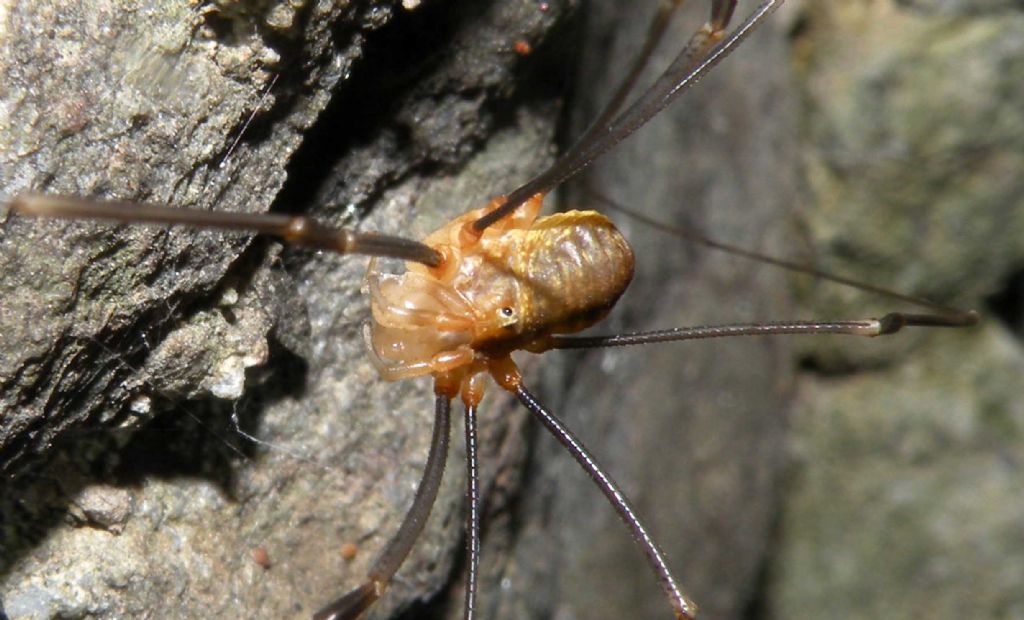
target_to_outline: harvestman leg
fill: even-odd
[[[438,394],[434,429],[428,461],[414,501],[400,527],[369,571],[366,581],[315,614],[313,620],[355,620],[380,597],[419,537],[433,506],[444,471],[450,430],[450,396]],[[472,620],[475,614],[480,554],[480,518],[482,502],[480,490],[477,421],[477,408],[475,404],[465,403],[465,428],[468,506],[466,520],[468,569],[464,608],[464,620]]]
[[[466,589],[464,603],[464,620],[473,620],[475,612],[479,571],[481,544],[480,528],[482,501],[480,489],[477,420],[477,406],[467,404],[465,411],[465,433],[467,480],[466,544],[468,565]]]
[[[439,392],[436,396],[434,425],[429,455],[423,475],[412,504],[397,532],[373,564],[364,583],[323,608],[314,615],[314,620],[355,620],[382,595],[393,577],[406,558],[422,532],[436,498],[445,468],[449,444],[451,396]]]
[[[556,416],[543,407],[533,394],[521,382],[512,390],[519,400],[545,427],[554,438],[559,441],[591,478],[615,509],[643,551],[669,600],[678,619],[693,620],[697,610],[696,605],[685,596],[671,573],[663,554],[638,517],[624,494],[587,449]]]
[[[625,346],[717,338],[746,336],[832,334],[871,337],[895,334],[906,327],[938,327],[961,328],[977,324],[979,317],[976,311],[967,311],[952,315],[920,314],[892,312],[879,319],[822,321],[793,321],[684,327],[661,330],[604,336],[552,336],[546,341],[550,349],[576,349]]]
[[[660,230],[705,247],[750,260],[775,266],[791,272],[811,276],[917,306],[931,309],[946,317],[952,318],[957,317],[966,324],[972,324],[969,317],[974,316],[973,321],[977,322],[977,313],[967,312],[933,302],[927,299],[906,294],[879,286],[834,274],[800,263],[753,251],[714,239],[695,228],[666,223],[657,220],[625,206],[608,197],[588,188],[587,194],[611,209],[624,214],[653,228]]]
[[[685,4],[686,0],[661,0],[658,5],[649,27],[640,51],[627,71],[623,80],[616,89],[599,115],[591,122],[589,127],[577,138],[572,146],[567,150],[566,155],[579,150],[589,148],[601,135],[615,115],[620,110],[626,99],[635,87],[639,78],[647,66],[655,50],[660,43],[675,12]],[[696,56],[699,52],[696,43],[700,31],[693,36],[681,54]]]
[[[810,334],[828,333],[871,337],[894,334],[905,327],[916,326],[939,327],[962,327],[975,324],[979,318],[975,312],[970,311],[947,316],[898,313],[891,313],[880,319],[845,321],[803,321],[680,328],[642,333],[591,337],[551,336],[545,341],[548,349],[571,349],[621,346],[747,335]],[[498,382],[507,390],[514,393],[521,402],[567,450],[592,479],[615,509],[643,551],[660,584],[670,601],[677,618],[693,620],[697,607],[683,594],[662,553],[617,485],[585,447],[557,417],[545,408],[523,384],[517,373],[505,372],[509,378]]]
[[[125,223],[139,223],[163,225],[184,225],[189,227],[236,231],[277,237],[293,245],[343,254],[355,254],[390,257],[417,262],[436,268],[441,262],[440,254],[425,244],[400,237],[373,233],[367,233],[326,226],[308,217],[273,214],[255,214],[180,208],[154,204],[102,201],[72,197],[35,194],[23,194],[11,201],[10,210],[25,216],[66,219],[109,220]]]
[[[710,19],[691,39],[661,76],[627,108],[612,121],[608,121],[625,97],[625,92],[617,93],[608,109],[600,115],[601,123],[594,126],[549,168],[508,195],[504,204],[481,217],[472,224],[472,229],[478,234],[516,209],[535,194],[544,194],[579,172],[631,134],[684,93],[734,50],[763,20],[780,6],[784,0],[764,0],[740,25],[727,35],[725,34],[736,5],[736,0],[713,0]],[[631,84],[633,78],[629,77],[626,84]]]

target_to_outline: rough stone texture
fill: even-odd
[[[807,176],[813,209],[807,209],[806,224],[818,265],[936,301],[971,306],[1003,285],[1012,270],[1019,268],[1024,247],[1024,212],[1019,208],[1024,186],[1020,171],[1024,166],[1024,124],[1013,103],[1024,98],[1024,45],[1018,30],[1022,16],[1019,9],[980,10],[969,17],[927,7],[885,2],[833,10],[808,10],[797,59],[806,84],[807,108],[805,123]],[[824,364],[867,363],[885,364],[888,359],[917,348],[917,335],[884,342],[843,343],[841,355],[826,340],[819,361]],[[879,304],[869,296],[842,287],[818,286],[811,297],[821,313],[870,312]]]
[[[0,509],[0,607],[9,617],[302,617],[358,581],[412,497],[429,438],[432,402],[428,383],[383,384],[365,357],[360,328],[369,311],[358,292],[366,261],[280,251],[275,243],[207,232],[33,221],[5,214],[0,249],[0,470],[5,474]],[[512,52],[516,39],[541,45],[545,31],[565,15],[565,4],[449,2],[415,3],[379,2],[64,2],[0,3],[0,186],[7,197],[30,190],[245,211],[307,211],[334,222],[418,236],[536,172],[549,157],[555,107],[541,90],[513,100],[516,73],[530,62]],[[380,618],[436,591],[447,579],[460,537],[461,468],[453,467],[423,544],[377,613]],[[485,450],[517,453],[495,404],[490,403]],[[229,420],[233,415],[268,448],[243,439]],[[358,556],[346,564],[337,551],[345,541],[358,544]],[[264,570],[253,557],[264,551],[271,567]]]
[[[1024,615],[1021,581],[1024,576],[1024,442],[1020,379],[1024,357],[1019,334],[1005,328],[1021,326],[1019,273],[1024,261],[1024,142],[1024,13],[1015,2],[875,2],[867,3],[807,3],[794,49],[806,97],[804,132],[809,198],[804,220],[816,261],[821,265],[938,301],[983,310],[986,325],[966,332],[923,331],[881,343],[818,341],[809,350],[811,372],[802,374],[793,427],[794,461],[764,608],[777,618],[1012,618]],[[803,290],[815,315],[878,315],[895,305],[845,289],[818,285]]]
[[[804,381],[794,422],[795,446],[799,458],[783,523],[783,536],[771,593],[776,617],[841,618],[918,617],[941,618],[1016,618],[1024,614],[1024,600],[1019,585],[1024,577],[1024,529],[1021,470],[1024,456],[1024,413],[1019,386],[1024,360],[1019,343],[999,326],[991,325],[982,330],[934,340],[928,351],[886,372],[865,374],[856,379]]]

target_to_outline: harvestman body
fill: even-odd
[[[737,0],[712,0],[709,23],[696,32],[664,74],[625,111],[618,113],[680,1],[662,2],[649,30],[647,43],[625,81],[598,119],[567,153],[542,174],[485,207],[460,216],[420,242],[400,238],[328,228],[302,217],[209,212],[150,205],[103,203],[77,198],[25,195],[13,200],[11,210],[26,215],[188,225],[275,235],[293,244],[338,252],[390,257],[408,260],[405,274],[369,273],[373,320],[366,330],[372,356],[383,378],[390,380],[429,375],[435,379],[436,414],[429,458],[414,502],[396,534],[372,566],[364,583],[317,612],[315,619],[355,619],[380,598],[420,534],[434,502],[445,466],[450,424],[450,401],[458,395],[465,405],[469,505],[467,522],[468,572],[464,617],[474,617],[480,542],[480,493],[478,476],[476,416],[488,373],[500,387],[514,394],[570,452],[610,501],[644,552],[677,618],[694,618],[697,608],[683,593],[658,548],[620,490],[573,434],[528,391],[511,356],[511,352],[623,345],[740,335],[833,333],[872,336],[894,333],[905,326],[966,326],[977,321],[974,312],[958,313],[932,305],[937,314],[890,314],[878,320],[779,323],[688,328],[619,336],[582,338],[569,336],[602,320],[628,286],[633,274],[633,251],[608,218],[592,210],[538,217],[544,194],[571,177],[652,118],[736,48],[783,0],[766,0],[731,33],[727,31]],[[790,269],[811,271],[796,265],[754,255]],[[879,293],[888,291],[844,281]],[[727,247],[733,253],[752,254]]]

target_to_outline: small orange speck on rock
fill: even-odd
[[[343,559],[347,561],[353,560],[356,556],[358,552],[358,546],[354,543],[349,542],[342,545],[340,549],[340,554]]]
[[[523,40],[519,40],[514,43],[514,49],[516,53],[522,56],[528,56],[532,51],[532,47],[527,41]]]
[[[269,554],[265,547],[261,546],[257,546],[252,551],[252,558],[255,563],[265,570],[271,568],[271,562]]]

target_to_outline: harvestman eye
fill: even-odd
[[[373,311],[369,340],[384,379],[431,377],[435,386],[435,419],[428,460],[411,508],[359,586],[323,606],[314,619],[352,620],[361,616],[385,591],[419,537],[436,498],[445,467],[450,431],[450,402],[458,396],[464,405],[467,464],[467,581],[464,618],[475,617],[479,568],[481,499],[476,421],[487,375],[522,403],[590,476],[629,530],[665,595],[669,609],[676,618],[694,619],[697,606],[686,596],[650,532],[611,476],[565,425],[528,389],[510,353],[524,349],[537,354],[548,350],[619,346],[745,335],[805,334],[888,335],[907,327],[964,327],[978,321],[974,312],[960,312],[705,239],[698,241],[718,249],[893,296],[928,308],[927,314],[889,313],[880,319],[780,322],[681,328],[624,335],[579,337],[571,335],[603,319],[626,289],[633,277],[633,250],[609,219],[597,211],[573,211],[540,217],[543,197],[645,124],[732,52],[783,0],[766,0],[732,29],[736,0],[710,0],[710,19],[695,32],[663,74],[628,106],[623,106],[681,1],[660,3],[641,53],[618,90],[590,128],[551,167],[506,195],[454,219],[421,241],[328,227],[303,217],[212,212],[147,205],[98,202],[80,198],[24,194],[11,201],[11,211],[26,216],[97,219],[232,230],[276,236],[293,245],[347,254],[393,257],[407,261],[406,272],[398,276],[368,273]],[[494,306],[504,318],[518,317],[514,326],[495,325]],[[501,266],[485,271],[473,265]],[[513,290],[515,299],[500,296]]]

